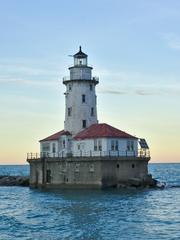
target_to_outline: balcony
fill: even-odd
[[[86,79],[82,77],[80,77],[77,79],[70,79],[70,76],[67,76],[63,77],[63,84],[67,84],[68,82],[72,81],[76,82],[74,81],[87,81],[97,84],[99,83],[99,77],[96,77],[96,76],[89,78],[91,79]]]
[[[46,158],[51,158],[55,159],[60,160],[64,158],[86,158],[91,158],[91,157],[96,159],[98,157],[99,159],[99,157],[103,160],[111,158],[118,160],[122,160],[135,159],[139,160],[144,159],[150,159],[150,154],[149,150],[144,151],[140,150],[138,152],[132,151],[87,151],[89,152],[83,151],[79,151],[72,153],[59,152],[53,153],[44,152],[38,153],[27,153],[27,160],[32,160]]]

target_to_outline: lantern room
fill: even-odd
[[[87,66],[87,55],[86,54],[82,52],[81,47],[80,45],[79,49],[79,53],[78,51],[74,56],[73,54],[74,60],[74,66]]]

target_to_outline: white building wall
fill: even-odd
[[[74,67],[70,68],[70,79],[73,80],[83,79],[90,80],[91,78],[91,69],[93,68],[89,67],[85,66],[86,67],[81,67],[77,66],[79,67]]]
[[[65,156],[69,153],[71,153],[72,144],[71,137],[71,136],[62,135],[59,140],[55,140],[47,141],[40,142],[40,152],[42,156],[43,154],[50,157],[61,157]],[[47,147],[49,144],[49,148],[48,150],[44,149],[44,147],[48,148]],[[53,146],[55,147],[53,150]]]
[[[126,156],[135,156],[133,155],[137,156],[138,154],[138,140],[134,139],[128,139],[124,138],[126,139],[112,138],[107,138],[107,151],[111,151],[111,154],[114,155],[124,156],[128,155]],[[112,139],[113,140],[118,141],[118,151],[112,151],[111,146]],[[134,150],[128,151],[127,147],[128,141],[133,141],[134,145]]]
[[[86,119],[86,127],[88,127],[93,124],[98,122],[97,119],[96,97],[95,90],[95,85],[93,82],[89,81],[86,82],[82,81],[76,81],[74,82],[72,81],[66,85],[66,92],[65,94],[66,98],[65,100],[66,104],[65,115],[65,125],[64,127],[65,131],[69,131],[72,135],[74,135],[78,133],[82,130],[83,130],[82,121]],[[68,116],[68,108],[71,108],[71,116]],[[85,102],[82,102],[82,95],[85,95]],[[92,117],[91,115],[91,108],[93,108],[94,113]],[[91,89],[92,86],[92,91]]]
[[[96,152],[94,149],[94,139],[89,139],[76,141],[76,140],[73,141],[73,145],[72,152],[74,156],[98,156],[137,156],[138,154],[138,141],[133,139],[128,139],[108,138],[96,138],[97,142],[100,140],[102,144],[102,149],[100,152],[98,148]],[[116,150],[113,151],[111,148],[111,141],[113,140],[117,140],[118,142],[118,151]],[[134,143],[134,150],[128,151],[127,148],[127,142],[129,141],[133,141]]]
[[[57,156],[58,150],[58,141],[56,140],[52,141],[48,141],[40,142],[40,152],[43,156],[44,153],[46,156],[51,156],[49,157],[56,156]],[[53,149],[53,144],[55,148],[55,149]],[[46,148],[49,146],[49,149]],[[56,150],[54,151],[52,150]]]

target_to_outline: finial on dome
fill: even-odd
[[[79,46],[79,51],[81,51],[81,46]]]

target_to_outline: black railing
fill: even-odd
[[[74,80],[87,80],[91,81],[89,80],[99,82],[99,77],[94,76],[94,77],[89,78],[89,79],[83,76],[81,76],[76,79],[71,79],[70,76],[67,76],[63,77],[63,82]]]
[[[54,153],[45,152],[37,153],[27,153],[27,160],[45,158],[65,158],[72,157],[70,158],[76,157],[74,158],[81,157],[103,157],[101,158],[108,157],[120,157],[127,158],[131,157],[140,158],[150,158],[150,151],[148,150],[138,150],[140,151],[135,152],[137,151],[80,151],[73,153],[69,152],[69,153],[64,152]]]

